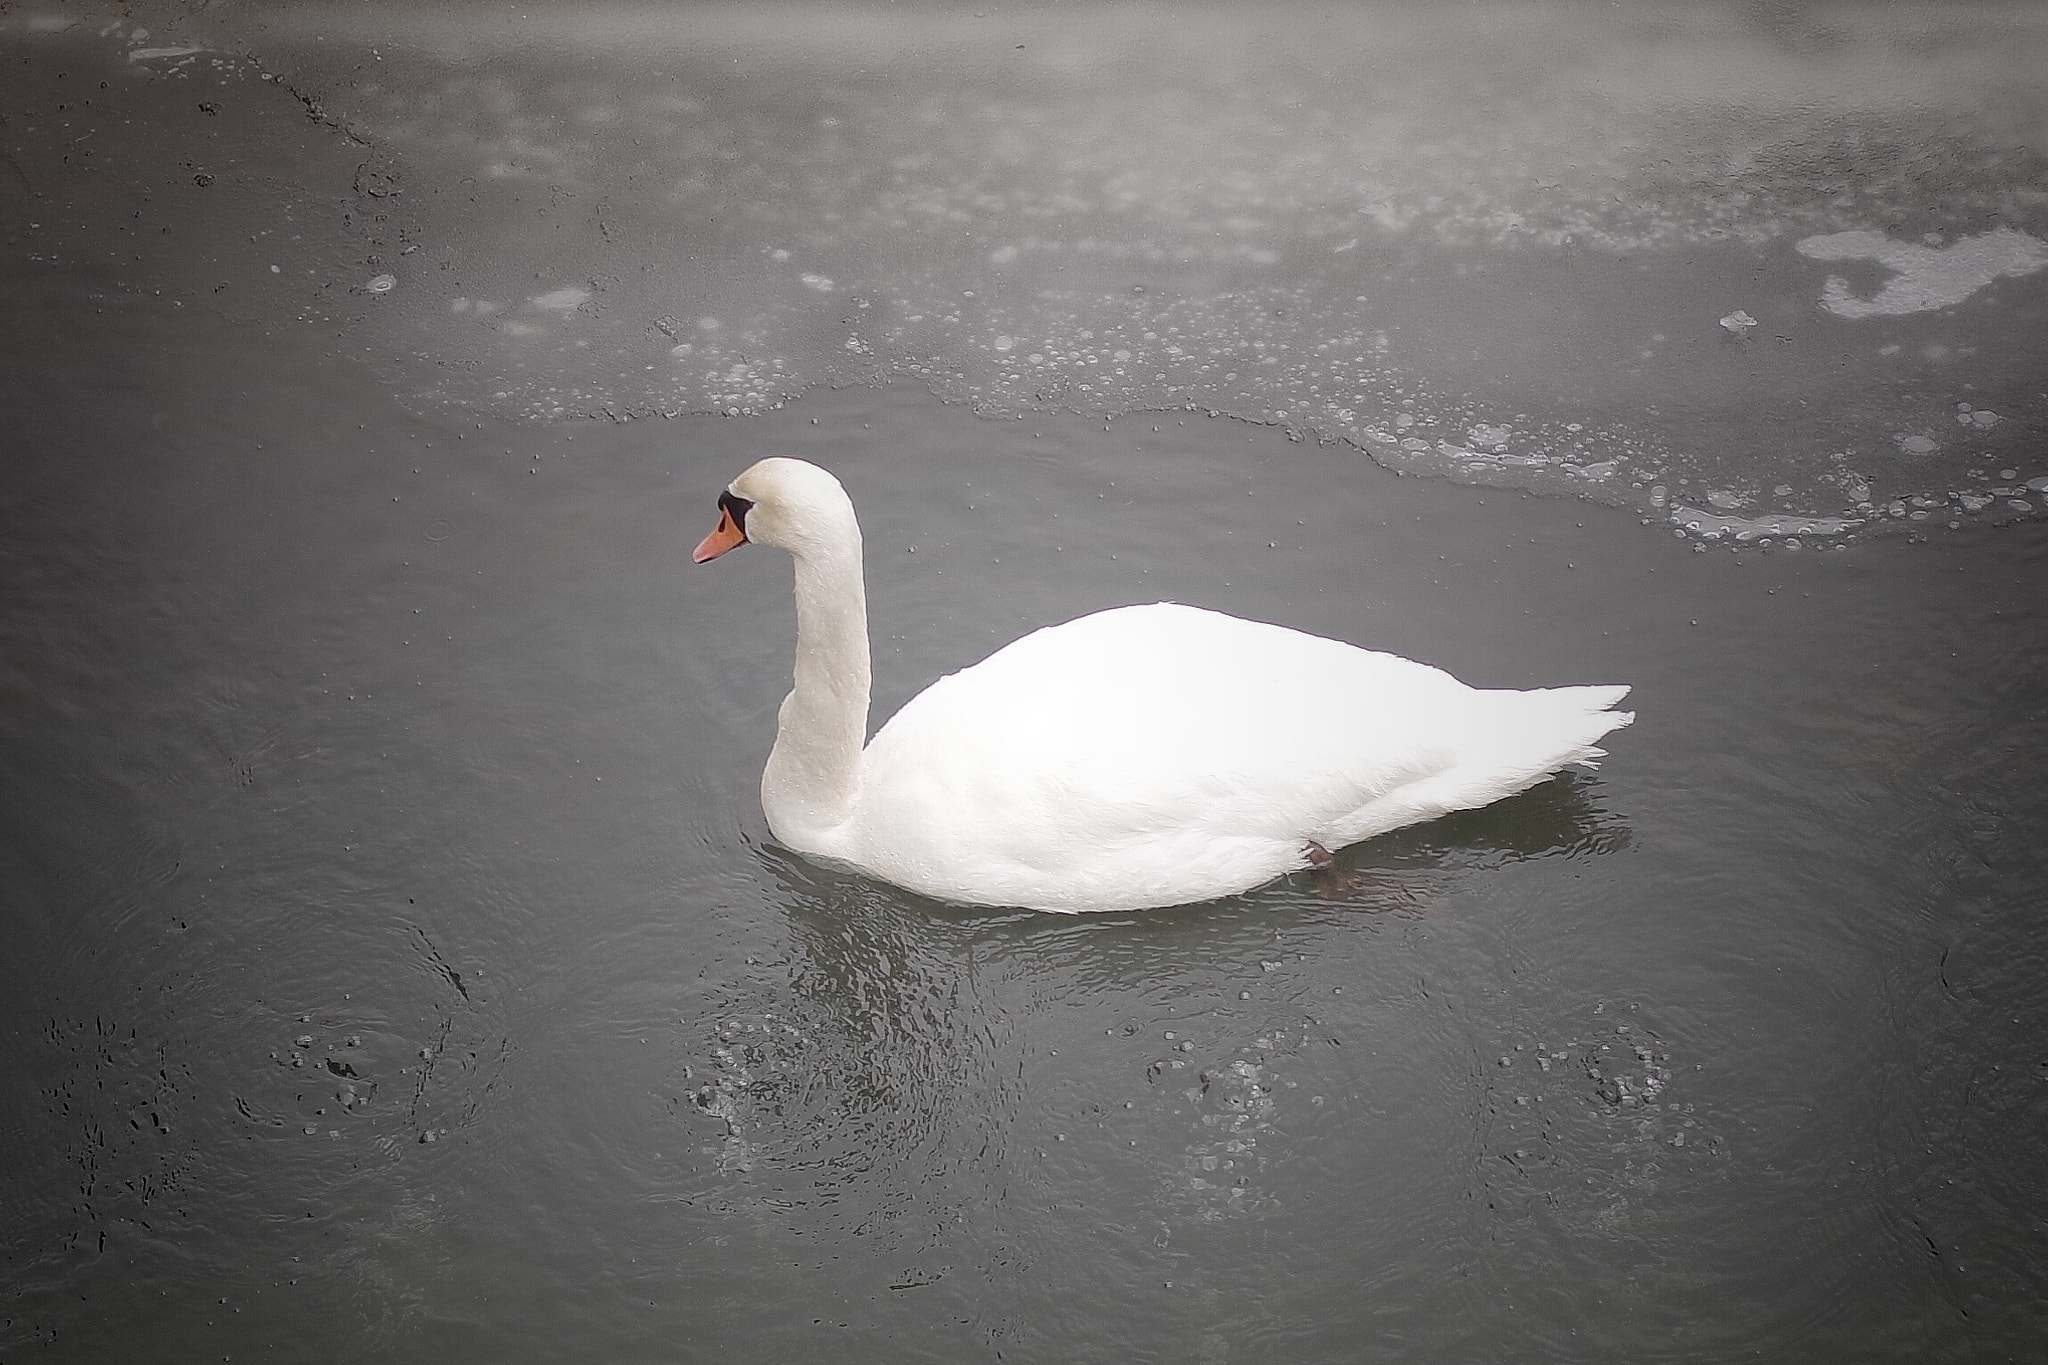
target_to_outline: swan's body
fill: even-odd
[[[794,690],[785,701],[761,790],[770,828],[791,848],[944,900],[1068,912],[1129,910],[1229,896],[1310,864],[1313,848],[1332,849],[1522,791],[1566,765],[1599,756],[1598,739],[1634,718],[1612,710],[1627,686],[1584,686],[1535,691],[1475,690],[1432,666],[1279,627],[1170,603],[1115,608],[1034,632],[917,695],[863,747],[869,696],[869,659],[859,533],[850,502],[833,476],[800,460],[764,459],[732,483],[720,527],[697,550],[701,562],[749,538],[789,549],[796,560],[798,640]]]

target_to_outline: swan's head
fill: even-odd
[[[840,482],[825,469],[797,458],[773,457],[757,462],[736,478],[719,498],[720,518],[717,527],[696,546],[692,559],[701,564],[747,542],[776,546],[799,556],[849,548],[859,552],[859,532],[852,505]]]

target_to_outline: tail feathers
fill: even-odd
[[[1528,782],[1572,764],[1596,765],[1606,752],[1597,745],[1602,736],[1633,723],[1634,713],[1608,709],[1628,695],[1630,687],[1619,685],[1569,687],[1502,694],[1511,700],[1502,710],[1492,744],[1503,777],[1520,770],[1510,781]]]
[[[1606,752],[1594,742],[1610,732],[1632,725],[1636,713],[1609,709],[1625,699],[1631,689],[1626,685],[1589,685],[1540,690],[1529,695],[1544,697],[1547,704],[1543,708],[1559,727],[1559,737],[1567,741],[1575,735],[1579,737],[1579,751],[1559,760],[1560,765],[1576,763],[1594,769]]]
[[[1632,689],[1629,685],[1581,685],[1547,689],[1538,689],[1529,694],[1560,699],[1571,699],[1571,705],[1590,714],[1606,712],[1627,697]],[[1633,721],[1633,713],[1610,713],[1621,718],[1618,725],[1625,725]]]
[[[1605,753],[1596,744],[1605,734],[1633,723],[1634,713],[1607,710],[1629,694],[1628,686],[1596,685],[1525,691],[1482,692],[1493,701],[1478,708],[1463,752],[1444,770],[1391,791],[1330,828],[1334,847],[1462,809],[1476,808],[1527,789],[1573,763],[1591,766]]]

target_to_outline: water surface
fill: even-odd
[[[1917,532],[1706,544],[1645,496],[1598,500],[1393,471],[1388,450],[1241,407],[1068,402],[1093,368],[1069,356],[1066,388],[995,399],[903,362],[719,415],[616,421],[569,415],[595,374],[560,356],[503,368],[372,310],[422,295],[400,240],[366,250],[363,212],[422,188],[402,143],[352,142],[255,68],[165,38],[52,26],[9,31],[26,56],[10,155],[30,189],[5,271],[4,697],[6,1140],[0,1353],[35,1359],[1333,1361],[1964,1361],[2021,1357],[2043,1333],[2043,875],[2043,523],[2028,513],[1885,518]],[[690,565],[724,482],[769,452],[828,463],[856,497],[868,538],[879,714],[1034,626],[1120,603],[1176,599],[1408,654],[1487,687],[1628,681],[1639,718],[1600,770],[1346,853],[1347,890],[1296,878],[1206,906],[1085,919],[946,907],[795,859],[768,838],[755,793],[793,645],[787,562],[761,548]],[[2023,419],[1965,426],[1932,387],[1957,434],[2000,443],[2015,488],[2044,467]],[[1700,401],[1745,437],[1756,483],[1780,408],[1739,409],[1714,382]],[[2006,337],[1982,296],[1899,324]],[[1769,251],[1846,224],[1782,199]],[[1480,369],[1446,384],[1477,410],[1530,411]],[[1427,249],[1467,265],[1539,270],[1441,229]],[[1724,294],[1669,279],[1720,348]],[[96,168],[65,162],[64,120],[91,120]],[[1599,353],[1545,363],[1622,394]],[[504,215],[475,224],[542,251]],[[1225,280],[1203,307],[1251,307]],[[1274,373],[1320,383],[1283,347]],[[1393,391],[1370,418],[1400,431]]]

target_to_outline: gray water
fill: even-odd
[[[1682,195],[1635,204],[1683,228],[1641,274],[1706,318],[1694,402],[1581,431],[1592,455],[1679,449],[1695,412],[1744,437],[1639,496],[1580,497],[1256,410],[1262,394],[1313,383],[1313,326],[1268,334],[1272,386],[1242,403],[1074,396],[1100,366],[1046,349],[1065,384],[1001,387],[963,341],[823,367],[843,333],[777,348],[791,322],[744,289],[699,311],[789,372],[745,405],[637,386],[593,419],[602,352],[662,301],[507,307],[598,329],[508,361],[516,335],[427,292],[407,260],[557,290],[546,219],[520,199],[378,225],[449,189],[421,135],[307,116],[285,10],[228,10],[244,41],[9,16],[7,329],[0,339],[4,896],[0,1360],[790,1361],[1942,1361],[2029,1360],[2044,1337],[2043,762],[2042,519],[1954,500],[2043,472],[2032,275],[1896,319],[1828,314],[1816,278],[1777,305],[1808,328],[1926,327],[1977,348],[1954,385],[2012,374],[1998,397],[1873,372],[1804,352],[1756,403],[1757,341],[1717,327],[1729,294],[1703,286]],[[787,562],[758,548],[691,566],[723,483],[768,452],[830,464],[863,511],[876,639],[877,714],[1032,627],[1125,601],[1185,600],[1428,660],[1482,686],[1629,681],[1638,717],[1600,770],[1347,852],[1342,887],[1300,877],[1206,906],[1084,919],[952,908],[802,862],[768,837],[755,793],[793,645]],[[1731,530],[1713,543],[1674,519],[1676,479],[1766,489],[1803,468],[1780,417],[1806,397],[1815,449],[1860,441],[1858,393],[1942,416],[1927,501],[1822,534]],[[1598,309],[1652,307],[1561,247],[1460,237],[1476,210],[1353,247],[1397,275],[1413,319],[1474,274],[1590,270]],[[568,45],[560,11],[475,11],[462,31],[498,44],[474,79],[603,86],[653,42]],[[1984,125],[1921,107],[1923,136],[1983,192],[1918,206],[1961,238],[2044,229],[2024,208],[2038,161],[1959,157]],[[1869,62],[1921,32],[1804,10],[1719,52],[1754,90],[1787,63]],[[1562,346],[1540,315],[1498,341],[1582,385],[1557,420],[1684,376]],[[857,74],[973,45],[838,10],[842,27],[800,49]],[[1135,10],[1077,21],[1064,79],[1170,59],[1174,32]],[[1895,229],[1759,180],[1755,260],[1822,232]],[[604,240],[648,269],[746,235],[715,215]],[[1180,274],[1114,306],[1253,316],[1246,286]],[[1473,414],[1535,412],[1483,355],[1432,379]],[[853,233],[828,300],[855,269],[901,284],[934,247]],[[1372,427],[1448,420],[1405,383],[1406,353],[1370,375]],[[1933,65],[2031,41],[2014,11],[1969,10]],[[794,202],[761,157],[730,167],[725,202],[776,219]],[[557,131],[475,94],[445,145]],[[1441,20],[1373,10],[1418,52],[1454,49]],[[793,84],[768,81],[748,118],[810,119]],[[851,139],[839,156],[883,178],[894,144]],[[1542,124],[1466,157],[1504,185],[1510,150]],[[704,122],[737,127],[741,95],[712,84]],[[1666,52],[1641,32],[1619,33],[1602,63]],[[592,181],[623,175],[622,138],[585,166]],[[1333,127],[1334,97],[1311,93],[1294,118]],[[1155,97],[1204,109],[1196,77]],[[1315,215],[1279,203],[1282,236]]]

